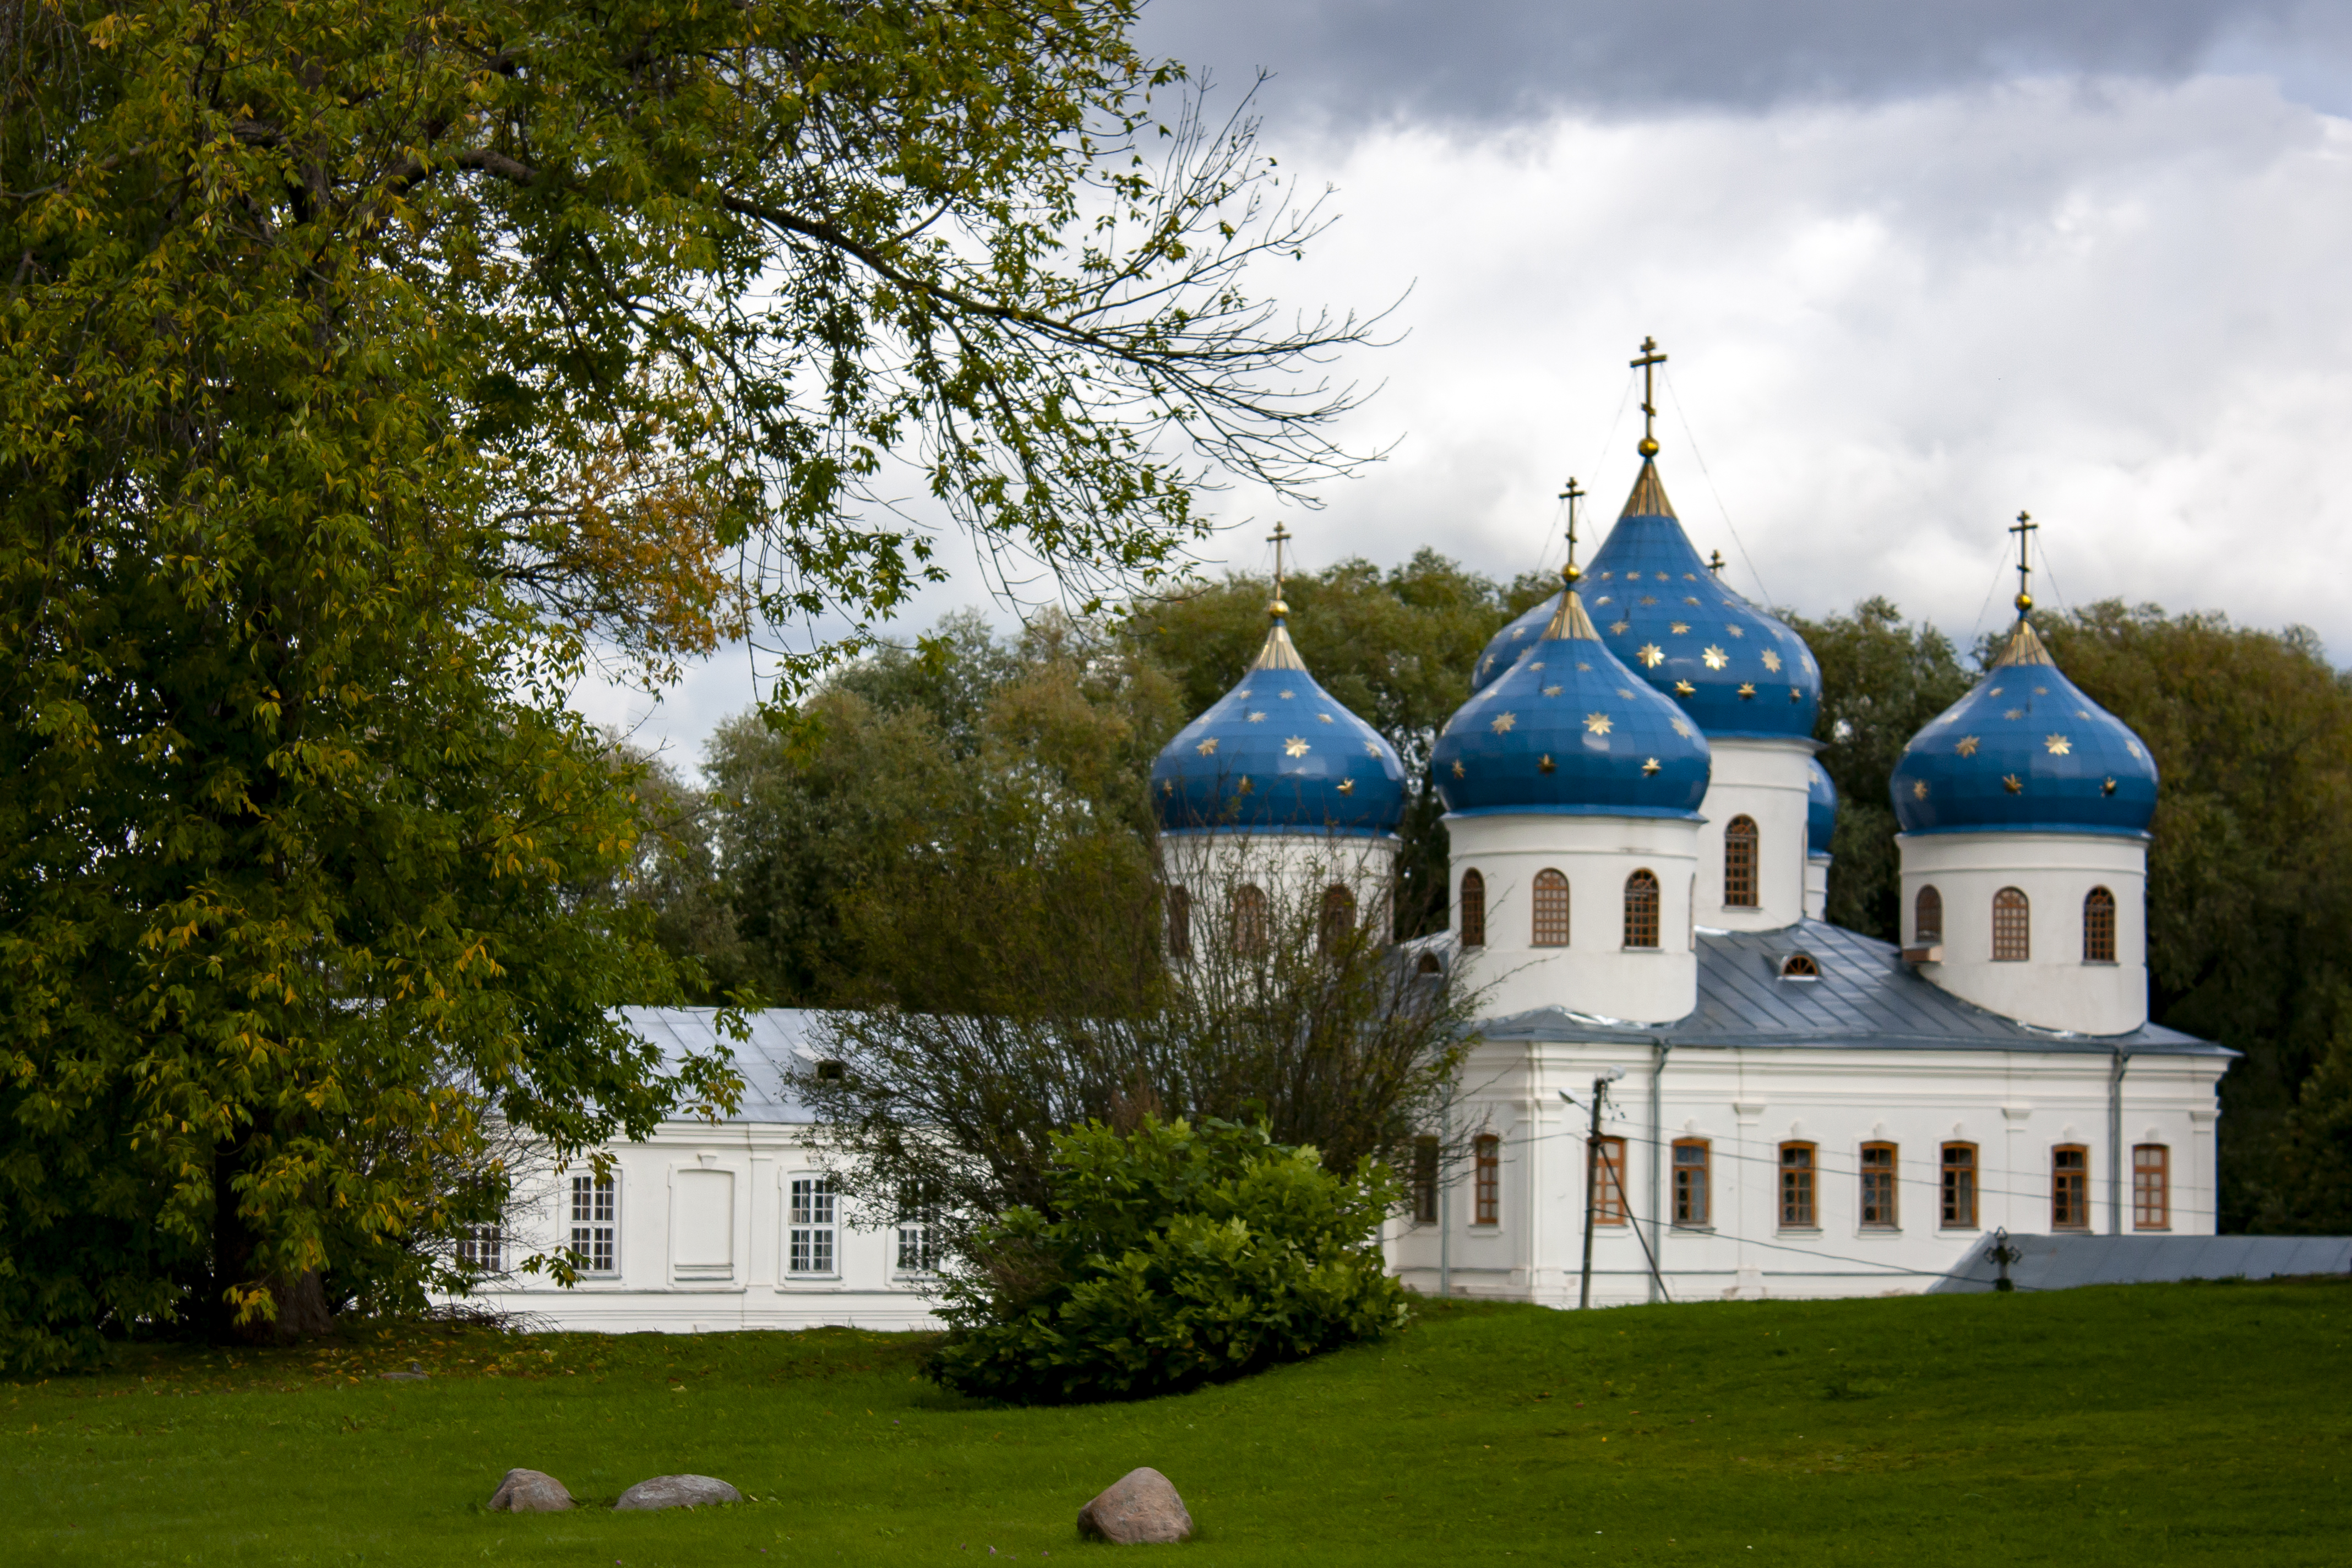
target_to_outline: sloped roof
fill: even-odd
[[[810,1109],[784,1092],[784,1073],[814,1058],[817,1053],[810,1039],[822,1014],[800,1009],[764,1009],[749,1014],[750,1039],[739,1042],[721,1036],[716,1023],[716,1008],[626,1007],[618,1011],[634,1031],[661,1050],[665,1066],[674,1069],[688,1053],[709,1055],[722,1044],[730,1049],[746,1089],[737,1111],[719,1120],[723,1122],[807,1124],[814,1121]]]
[[[1896,947],[1819,921],[1807,920],[1787,928],[1764,932],[1699,932],[1697,1004],[1689,1016],[1661,1026],[1594,1018],[1554,1006],[1489,1021],[1481,1029],[1488,1040],[1658,1040],[1677,1047],[1816,1047],[1866,1049],[1994,1049],[2099,1054],[2230,1056],[2227,1048],[2154,1024],[2120,1036],[2087,1036],[2034,1027],[1989,1012],[1937,988],[1901,962]],[[1816,979],[1780,978],[1781,961],[1795,952],[1811,955],[1821,973]]]

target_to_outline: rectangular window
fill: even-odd
[[[1623,1226],[1629,1222],[1624,1184],[1626,1144],[1622,1138],[1604,1137],[1595,1141],[1593,1156],[1594,1202],[1594,1223],[1602,1226]]]
[[[940,1259],[940,1232],[941,1209],[939,1204],[913,1201],[903,1205],[897,1226],[897,1270],[901,1273],[936,1273]]]
[[[1685,1140],[1675,1142],[1672,1152],[1674,1223],[1678,1226],[1705,1226],[1710,1224],[1710,1203],[1709,1145],[1703,1140]]]
[[[2159,1144],[2142,1144],[2135,1147],[2133,1159],[2134,1223],[2137,1230],[2169,1230],[2168,1147]]]
[[[1499,1138],[1491,1134],[1481,1134],[1474,1142],[1474,1206],[1473,1224],[1478,1226],[1496,1226],[1499,1224]]]
[[[505,1240],[501,1225],[493,1224],[468,1227],[459,1235],[457,1249],[457,1261],[460,1267],[472,1272],[493,1274],[505,1272]]]
[[[588,1274],[609,1275],[617,1273],[617,1207],[615,1184],[612,1175],[574,1175],[572,1180],[569,1247],[576,1268]]]
[[[2087,1151],[2081,1146],[2062,1146],[2053,1150],[2052,1204],[2052,1229],[2087,1229],[2089,1222],[2087,1185]]]
[[[836,1272],[835,1235],[837,1225],[837,1191],[831,1176],[793,1178],[790,1186],[790,1224],[788,1246],[788,1273],[794,1275],[831,1275]]]
[[[1440,1142],[1435,1136],[1424,1135],[1415,1139],[1412,1180],[1413,1219],[1418,1223],[1434,1223],[1439,1216]]]
[[[1866,1143],[1861,1148],[1861,1225],[1865,1228],[1896,1228],[1897,1225],[1896,1146],[1890,1143]]]
[[[1977,1228],[1977,1147],[1967,1143],[1949,1143],[1943,1145],[1941,1163],[1941,1225],[1948,1228]]]
[[[1815,1199],[1815,1148],[1811,1143],[1792,1142],[1780,1145],[1780,1227],[1794,1229],[1817,1229],[1817,1212]]]

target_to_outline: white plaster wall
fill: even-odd
[[[1699,825],[1688,819],[1513,814],[1492,816],[1448,815],[1454,931],[1460,931],[1460,889],[1464,872],[1475,868],[1486,879],[1486,942],[1484,947],[1462,950],[1470,984],[1487,988],[1483,1010],[1496,1017],[1550,1005],[1601,1017],[1665,1023],[1690,1014],[1696,1001],[1696,961],[1692,947],[1693,899]],[[1546,868],[1559,870],[1570,882],[1570,930],[1567,947],[1535,947],[1532,939],[1532,882]],[[1654,951],[1623,946],[1623,895],[1627,878],[1644,868],[1658,878],[1661,896],[1660,946]]]
[[[2011,832],[1899,835],[1906,946],[1918,946],[1915,926],[1917,892],[1932,883],[1942,898],[1944,935],[1933,959],[1918,965],[1921,975],[1964,1000],[2041,1027],[2094,1035],[2126,1034],[2147,1022],[2145,840],[2115,836]],[[2013,886],[2027,895],[2032,919],[2029,960],[1995,963],[1992,958],[1992,904],[1997,892]],[[2083,958],[2082,914],[2084,897],[2096,886],[2105,886],[2116,900],[2116,963],[2087,964]]]
[[[1320,833],[1179,832],[1159,836],[1163,877],[1171,887],[1182,887],[1193,896],[1194,942],[1214,940],[1226,917],[1223,906],[1234,889],[1249,883],[1265,889],[1276,910],[1315,910],[1326,888],[1344,883],[1354,892],[1360,915],[1385,909],[1393,893],[1396,860],[1402,843],[1396,837]]]
[[[1717,929],[1740,931],[1775,930],[1792,924],[1804,913],[1810,849],[1807,829],[1811,760],[1816,748],[1811,740],[1709,739],[1712,760],[1709,787],[1703,802],[1697,923]],[[1724,906],[1724,833],[1731,819],[1743,815],[1757,822],[1759,832],[1759,906],[1750,910]]]
[[[1826,898],[1832,858],[1825,854],[1812,854],[1808,852],[1804,878],[1804,912],[1807,918],[1818,921],[1826,920]]]

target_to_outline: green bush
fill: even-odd
[[[1385,1270],[1376,1233],[1398,1190],[1387,1168],[1368,1163],[1350,1179],[1323,1170],[1315,1150],[1275,1145],[1264,1129],[1208,1120],[1200,1126],[1150,1120],[1125,1136],[1097,1123],[1055,1136],[1049,1175],[1054,1215],[1018,1206],[977,1233],[972,1266],[950,1279],[942,1311],[952,1330],[930,1364],[940,1383],[964,1393],[1029,1405],[1148,1397],[1244,1373],[1402,1328],[1407,1317],[1406,1292]]]

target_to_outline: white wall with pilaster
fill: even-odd
[[[1810,764],[1816,747],[1809,739],[1710,738],[1711,769],[1709,787],[1703,802],[1696,919],[1700,925],[1732,931],[1775,930],[1795,923],[1806,909]],[[1733,820],[1745,815],[1758,826],[1758,904],[1751,908],[1725,905],[1725,832]]]

